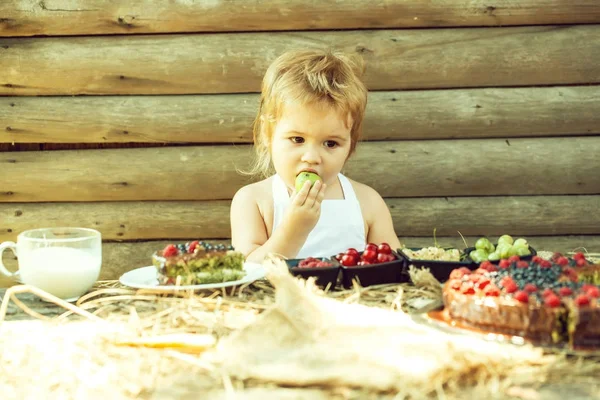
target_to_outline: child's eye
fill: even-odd
[[[329,140],[324,143],[326,147],[330,148],[334,148],[338,146],[338,144],[337,142],[332,140]]]
[[[290,140],[294,143],[299,144],[304,142],[304,139],[301,137],[291,137]]]

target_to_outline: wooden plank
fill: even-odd
[[[368,142],[359,144],[357,152],[349,161],[344,172],[351,178],[370,185],[385,197],[469,196],[485,195],[600,194],[600,179],[597,156],[600,152],[600,136],[588,137],[501,140],[497,139]],[[248,166],[252,154],[250,145],[233,146],[204,146],[157,148],[36,152],[0,152],[0,165],[3,173],[0,179],[0,202],[126,201],[135,200],[208,200],[231,199],[236,191],[251,180],[237,171]]]
[[[362,54],[367,63],[366,83],[371,90],[579,84],[600,83],[600,77],[600,25],[581,25],[458,29],[345,31],[282,33],[250,33],[187,35],[80,37],[0,39],[0,70],[9,72],[0,77],[0,95],[153,94],[180,94],[258,92],[263,74],[271,61],[286,50],[311,47],[340,49],[346,52]]]
[[[116,280],[124,273],[133,269],[151,264],[151,254],[158,249],[164,248],[167,244],[182,242],[186,239],[178,240],[169,240],[134,242],[103,242],[103,263],[99,280]],[[600,252],[600,235],[572,235],[570,236],[526,236],[531,245],[538,250],[551,251],[566,253],[574,250],[583,247],[589,252]],[[414,237],[401,237],[401,241],[407,246],[414,247],[430,246],[434,244],[432,236]],[[464,244],[461,238],[457,236],[437,236],[438,244],[442,246],[455,246],[459,248],[464,248]],[[10,253],[5,253],[3,261],[9,270],[13,271],[17,270],[17,259]],[[12,286],[15,282],[10,278],[0,276],[0,288]],[[468,245],[472,245],[477,240],[478,236],[465,236]],[[212,242],[229,244],[229,240],[207,239]]]
[[[393,217],[397,234],[401,236],[432,236],[435,228],[439,236],[459,236],[458,231],[463,235],[500,235],[508,232],[519,235],[543,235],[600,234],[600,216],[597,212],[600,195],[582,195],[578,196],[523,196],[432,198],[387,198],[386,201]],[[0,203],[0,241],[15,240],[18,232],[42,226],[83,226],[98,229],[102,234],[104,240],[143,240],[176,238],[187,239],[227,238],[231,236],[229,215],[230,201],[168,202],[43,203]]]
[[[231,94],[225,95],[62,97],[0,97],[0,143],[179,143],[248,143],[252,141],[252,124],[257,111],[259,98],[257,94]],[[391,140],[539,136],[600,134],[600,85],[590,86],[528,88],[497,88],[448,90],[370,92],[364,124],[364,140]]]
[[[590,0],[529,0],[516,3],[510,0],[495,0],[492,5],[485,0],[412,0],[370,1],[367,6],[360,0],[348,1],[324,0],[316,2],[308,2],[300,0],[273,0],[266,2],[256,2],[249,6],[246,0],[231,0],[224,2],[159,2],[152,0],[125,2],[118,0],[48,0],[24,4],[23,0],[4,0],[0,6],[0,36],[63,35],[129,34],[138,33],[292,30],[429,27],[460,26],[489,26],[596,23],[600,22],[600,5]]]

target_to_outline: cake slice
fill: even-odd
[[[216,245],[201,241],[194,241],[183,244],[169,244],[163,249],[155,252],[152,257],[153,265],[157,268],[159,285],[194,285],[229,282],[238,280],[246,276],[243,268],[244,260],[243,254],[234,250],[232,246]]]

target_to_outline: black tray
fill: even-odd
[[[412,259],[401,249],[397,249],[400,256],[404,259],[406,272],[408,272],[409,266],[412,265],[418,268],[424,267],[428,268],[432,274],[438,281],[443,282],[447,281],[452,270],[462,267],[466,267],[473,271],[479,266],[467,255],[463,261],[444,261],[434,260]],[[415,251],[421,250],[423,247],[417,247],[413,248],[407,248],[408,250]],[[461,251],[461,254],[465,254],[465,251]]]
[[[538,255],[536,251],[533,247],[529,246],[529,251],[530,249],[531,254],[527,256],[520,256],[518,257],[522,260],[531,260],[534,256]],[[467,256],[469,260],[470,260],[477,265],[481,264],[472,260],[470,256],[469,257],[470,252],[476,249],[475,247],[469,247],[465,249],[465,253]],[[494,264],[498,264],[500,260],[496,261],[489,261]],[[494,247],[498,246],[494,243]]]
[[[340,264],[335,258],[331,259],[327,258],[313,257],[316,259],[333,264],[333,267],[303,268],[298,267],[299,262],[304,259],[292,259],[286,260],[286,262],[290,271],[293,276],[299,276],[305,279],[309,277],[315,277],[316,279],[315,283],[319,286],[325,288],[329,285],[329,288],[332,289],[336,286],[340,269]]]
[[[353,288],[353,280],[357,280],[359,284],[363,287],[380,284],[409,282],[409,278],[405,271],[403,258],[394,251],[391,252],[396,258],[396,260],[384,263],[366,265],[364,266],[347,266],[341,265],[342,275],[342,284],[344,288]],[[362,255],[362,251],[358,254]]]

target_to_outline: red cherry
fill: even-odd
[[[599,298],[600,296],[600,288],[596,287],[597,286],[593,286],[585,290],[585,293],[590,297],[595,298]]]
[[[389,254],[383,253],[378,253],[376,259],[378,263],[383,263],[391,261],[389,257]]]
[[[526,261],[519,261],[516,263],[516,267],[519,268],[525,268],[529,267],[529,263]]]
[[[573,292],[572,291],[569,287],[561,287],[559,290],[559,294],[564,297],[566,296],[570,296]]]
[[[377,256],[377,252],[371,249],[367,249],[369,250],[365,250],[362,255],[362,260],[364,260],[372,262],[376,260]]]
[[[585,255],[581,252],[576,252],[578,253],[575,253],[573,257],[575,260],[584,259],[585,259]]]
[[[550,268],[552,267],[552,263],[550,261],[546,260],[542,260],[539,264],[541,269],[542,268]]]
[[[359,254],[357,250],[354,248],[350,248],[346,250],[345,254],[348,255],[358,258],[359,258]]]
[[[357,260],[353,255],[345,254],[342,258],[340,262],[343,266],[353,266],[357,265]]]
[[[544,298],[544,301],[545,305],[551,308],[555,308],[559,306],[560,306],[561,301],[560,301],[559,297],[554,294],[550,294]]]
[[[391,248],[386,242],[382,243],[378,246],[378,253],[389,254],[391,253]]]
[[[342,257],[346,254],[342,253],[339,253],[335,256],[336,260],[341,261]]]
[[[163,257],[170,257],[178,254],[178,250],[176,246],[174,244],[170,244],[166,246],[163,251]]]
[[[538,264],[543,260],[541,257],[536,255],[532,257],[532,262]]]
[[[578,306],[582,306],[587,305],[590,303],[590,299],[585,294],[581,294],[575,298],[575,302]]]
[[[528,303],[529,296],[527,292],[523,291],[518,291],[514,294],[514,298],[518,301],[524,303]]]
[[[376,244],[372,243],[368,243],[365,247],[365,251],[370,250],[374,251],[376,253],[378,249],[378,246]]]
[[[510,267],[510,262],[506,259],[502,259],[501,261],[500,259],[499,266],[501,268],[506,269]]]

